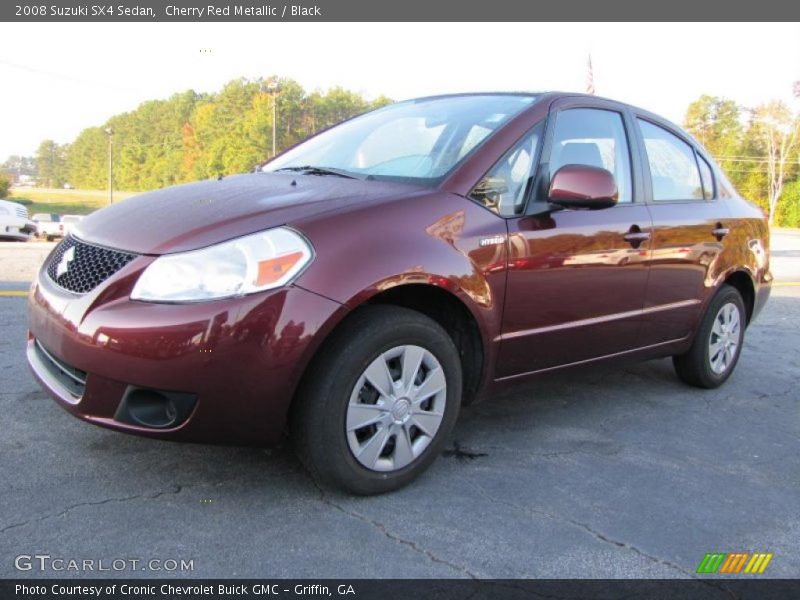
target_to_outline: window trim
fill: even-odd
[[[646,204],[658,205],[681,204],[713,203],[718,201],[716,177],[712,165],[699,150],[695,142],[675,126],[658,118],[651,114],[632,110],[632,117],[635,127],[635,133],[639,142],[639,147],[641,166],[646,183],[644,200]],[[655,200],[653,195],[652,176],[643,133],[637,122],[644,121],[671,134],[689,146],[695,157],[696,166],[702,189],[704,188],[697,158],[699,156],[704,159],[710,168],[714,192],[711,199],[701,198],[678,199],[668,200]]]

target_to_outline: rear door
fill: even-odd
[[[652,215],[654,228],[650,278],[646,292],[644,325],[641,336],[644,344],[649,345],[684,338],[692,332],[700,315],[701,303],[711,267],[721,252],[730,219],[724,202],[717,200],[711,168],[689,139],[667,124],[639,114],[636,118],[636,131],[643,149],[646,196]]]
[[[622,352],[637,346],[645,295],[650,247],[651,219],[642,197],[641,176],[636,139],[630,132],[630,116],[617,104],[589,98],[570,98],[554,103],[548,121],[547,132],[537,175],[531,190],[526,214],[509,220],[509,262],[506,299],[497,372],[499,379]],[[620,193],[620,202],[613,208],[598,210],[548,210],[546,199],[550,177],[565,164],[581,164],[605,168],[614,174]]]

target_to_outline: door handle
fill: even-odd
[[[627,233],[623,235],[624,240],[631,244],[634,248],[638,248],[642,243],[649,240],[651,236],[649,232],[641,231],[638,225],[633,225]]]
[[[724,227],[721,223],[717,223],[716,227],[712,230],[712,234],[716,237],[719,242],[729,233],[730,229],[726,227]]]

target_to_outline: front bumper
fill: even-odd
[[[26,219],[12,219],[6,221],[0,229],[0,239],[8,240],[27,241],[36,233],[37,227],[35,223]]]
[[[346,311],[340,304],[298,287],[289,287],[244,297],[193,304],[155,304],[129,300],[129,293],[142,270],[154,259],[149,257],[139,257],[86,295],[76,295],[58,287],[42,269],[29,295],[28,361],[36,377],[61,406],[75,416],[95,424],[135,434],[173,440],[246,444],[272,444],[281,438],[292,398],[301,375],[320,342]],[[118,410],[124,396],[134,387],[187,395],[196,399],[187,417],[172,427],[156,428],[120,421]],[[73,379],[62,371],[72,369]]]

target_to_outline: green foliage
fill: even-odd
[[[100,127],[92,127],[82,131],[70,146],[67,156],[67,173],[69,182],[77,188],[92,189],[102,189],[107,186],[107,136]]]
[[[778,163],[782,142],[786,150],[791,148],[786,141],[791,139],[791,131],[797,131],[800,126],[797,116],[792,114],[788,107],[779,102],[772,102],[749,110],[740,108],[731,100],[705,95],[689,105],[684,122],[685,127],[713,156],[740,193],[770,213],[770,197],[778,199],[775,208],[775,222],[787,226],[799,227],[800,223],[792,193],[796,194],[800,173],[797,162],[800,158],[796,150],[787,153],[782,179],[779,173],[770,178],[769,163]],[[743,114],[749,114],[749,120],[743,120]],[[782,185],[782,193],[776,195]]]
[[[800,227],[800,180],[795,180],[784,187],[783,193],[777,210],[776,219],[776,224],[786,227]]]
[[[85,128],[71,144],[60,146],[49,140],[42,143],[37,154],[40,184],[57,188],[67,182],[79,189],[107,189],[109,139],[104,130],[112,129],[114,189],[142,191],[190,181],[249,171],[272,156],[273,102],[277,113],[276,146],[278,152],[335,123],[392,102],[383,95],[371,103],[357,93],[336,87],[324,93],[318,91],[308,92],[292,79],[273,78],[255,80],[237,79],[227,83],[218,93],[202,94],[190,90],[163,100],[146,101],[133,111],[114,116],[101,126]]]
[[[10,179],[4,175],[0,175],[0,198],[6,198],[9,193],[11,185]]]
[[[66,181],[66,176],[67,154],[70,148],[66,145],[60,145],[52,140],[44,140],[39,146],[37,150],[35,159],[38,171],[39,184],[46,187],[61,187]]]
[[[34,176],[37,174],[35,158],[16,155],[8,156],[8,159],[0,165],[3,169],[12,170],[21,175]]]
[[[684,124],[685,128],[713,155],[720,156],[735,154],[742,142],[743,127],[740,121],[740,109],[732,100],[704,95],[688,106]]]

